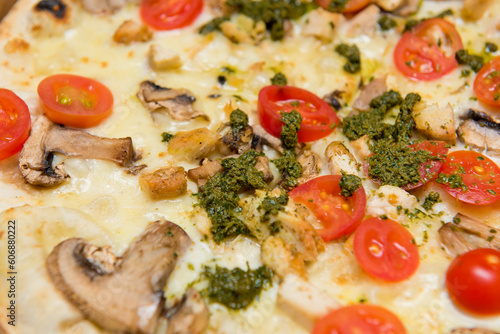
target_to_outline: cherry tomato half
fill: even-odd
[[[359,304],[341,308],[333,311],[317,321],[313,329],[312,334],[398,334],[405,334],[406,331],[403,325],[396,315],[384,308],[379,306],[367,304]]]
[[[276,137],[280,136],[282,124],[281,120],[282,116],[280,112],[289,112],[293,110],[297,110],[303,118],[300,129],[298,133],[298,142],[311,142],[322,138],[333,132],[338,123],[338,118],[332,107],[316,95],[306,90],[297,87],[272,85],[262,88],[259,93],[257,109],[260,123],[267,132]]]
[[[95,80],[80,76],[68,74],[58,74],[47,77],[38,84],[38,94],[42,102],[43,108],[47,117],[56,123],[62,124],[73,127],[86,128],[94,126],[100,123],[111,114],[113,103],[113,96],[110,90],[103,84]]]
[[[28,107],[24,101],[11,91],[6,89],[0,89],[0,161],[8,158],[21,150],[25,141],[28,139],[31,126],[31,120]]]
[[[192,23],[200,14],[203,8],[203,0],[143,0],[141,5],[140,12],[142,20],[148,25],[158,30],[170,30],[184,27]]]
[[[433,18],[422,22],[415,26],[413,30],[405,33],[401,38],[395,48],[393,56],[395,64],[399,71],[409,78],[417,80],[434,80],[439,78],[450,72],[458,66],[455,56],[455,52],[463,48],[463,44],[460,35],[453,24],[441,18]]]
[[[452,262],[448,269],[446,276],[446,286],[451,299],[457,305],[464,310],[468,312],[480,315],[500,315],[500,251],[493,249],[475,249],[459,256]]]
[[[500,107],[500,56],[497,56],[481,68],[482,69],[478,72],[474,82],[474,91],[480,101],[491,106],[496,107]]]
[[[325,175],[311,180],[296,188],[289,193],[290,197],[295,201],[303,204],[314,212],[319,221],[323,224],[323,228],[318,230],[318,234],[327,242],[352,233],[358,226],[364,215],[366,204],[366,195],[363,187],[358,188],[351,196],[346,198],[340,194],[341,189],[339,183],[342,175]]]
[[[463,202],[479,205],[485,205],[493,203],[500,199],[500,167],[487,157],[477,152],[471,151],[456,151],[449,154],[446,160],[441,167],[440,174],[451,175],[455,174],[461,176],[466,189],[460,187],[452,188],[450,184],[442,183],[441,186],[452,196]]]
[[[385,220],[378,218],[369,218],[362,222],[355,233],[353,243],[355,256],[363,269],[372,276],[386,281],[395,282],[405,280],[414,274],[419,265],[419,252],[412,235],[408,230],[398,223],[389,219]]]
[[[343,10],[342,9],[342,13],[346,14],[350,13],[354,13],[359,11],[366,7],[366,6],[372,2],[371,0],[348,0]],[[332,0],[315,0],[316,3],[323,8],[327,10],[329,10],[330,2],[331,4]]]

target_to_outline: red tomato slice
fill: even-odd
[[[348,0],[342,12],[346,14],[350,13],[354,13],[359,11],[366,7],[366,6],[372,2],[371,0]],[[315,0],[316,3],[323,8],[329,11],[329,7],[332,0]]]
[[[419,265],[419,255],[418,248],[414,243],[414,239],[411,233],[405,228],[397,222],[390,220],[384,220],[380,218],[369,218],[362,222],[354,234],[354,253],[361,267],[369,274],[374,277],[386,281],[395,282],[405,280],[414,274]]]
[[[203,0],[143,0],[140,9],[140,14],[143,21],[148,25],[158,30],[172,30],[190,25],[200,14],[203,8]]]
[[[447,175],[456,174],[462,176],[463,182],[468,189],[456,188],[452,188],[445,183],[440,185],[452,196],[463,202],[479,205],[485,205],[493,203],[500,199],[500,167],[487,157],[479,153],[471,151],[456,151],[449,154],[446,160],[442,166],[440,172]]]
[[[58,74],[47,77],[40,82],[37,89],[45,113],[53,122],[79,128],[86,128],[94,126],[100,123],[111,114],[113,103],[113,96],[110,90],[106,86],[99,82],[89,78],[68,74]]]
[[[290,86],[280,86],[272,85],[262,88],[259,93],[257,109],[260,123],[267,132],[276,137],[280,136],[282,124],[280,111],[288,112],[296,110],[304,117],[298,135],[298,142],[311,142],[322,138],[332,133],[338,124],[338,118],[333,108],[320,98],[314,94],[306,90]]]
[[[441,18],[433,18],[420,23],[410,32],[406,32],[401,38],[395,48],[393,56],[395,64],[399,71],[409,78],[417,80],[434,80],[439,78],[450,72],[458,66],[455,56],[455,52],[463,48],[463,44],[460,35],[453,24]],[[446,45],[439,45],[446,42]]]
[[[451,299],[457,305],[462,309],[468,312],[480,315],[500,315],[500,251],[493,249],[475,249],[459,256],[452,262],[448,269],[446,276],[446,286]]]
[[[6,89],[0,89],[0,161],[8,158],[21,150],[25,141],[28,139],[31,128],[31,120],[28,107],[24,101],[11,91]]]
[[[406,331],[403,325],[396,315],[384,308],[379,306],[366,304],[359,304],[341,308],[333,311],[317,321],[313,329],[312,334],[398,334],[405,334]]]
[[[491,106],[496,107],[500,107],[500,56],[497,56],[481,68],[482,69],[478,72],[474,82],[474,91],[480,101]]]
[[[316,230],[326,243],[327,242],[352,233],[358,226],[364,215],[366,204],[366,195],[363,187],[361,187],[354,192],[352,196],[346,198],[340,194],[341,189],[339,183],[342,175],[324,175],[309,181],[291,191],[289,195],[294,201],[303,204],[314,212],[319,221],[323,224],[324,228]]]

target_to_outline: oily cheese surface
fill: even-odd
[[[388,87],[402,93],[418,92],[427,104],[451,105],[457,121],[469,108],[485,110],[500,118],[500,112],[488,108],[473,99],[472,77],[462,78],[460,68],[439,80],[428,82],[413,82],[400,75],[393,64],[392,53],[401,33],[375,31],[370,35],[349,35],[349,23],[334,30],[334,41],[325,41],[303,34],[308,15],[294,22],[290,35],[279,43],[265,39],[257,45],[231,42],[220,34],[198,35],[197,28],[213,17],[208,9],[189,27],[168,32],[154,32],[152,41],[127,45],[115,43],[112,38],[114,32],[127,18],[140,22],[137,6],[129,5],[111,15],[93,15],[84,11],[78,3],[70,2],[72,14],[66,27],[54,27],[47,23],[37,33],[32,30],[35,20],[31,9],[35,0],[20,1],[0,26],[0,73],[3,87],[13,90],[29,105],[33,121],[42,113],[36,91],[37,84],[46,76],[57,73],[72,73],[97,79],[110,88],[114,96],[113,114],[100,125],[87,131],[105,137],[131,137],[149,171],[170,165],[181,166],[187,170],[196,166],[197,162],[176,161],[167,151],[167,145],[161,142],[161,134],[207,127],[214,133],[234,109],[239,108],[249,114],[251,124],[257,124],[256,106],[258,92],[278,70],[285,73],[290,84],[309,90],[320,97],[335,90],[344,91],[347,105],[338,114],[347,116],[358,91],[359,81],[387,75]],[[188,181],[188,194],[171,200],[152,200],[140,189],[137,176],[130,175],[110,162],[56,156],[54,163],[64,161],[71,179],[56,188],[40,189],[25,184],[18,171],[18,155],[0,162],[0,210],[4,210],[0,222],[0,241],[5,240],[6,223],[13,218],[18,222],[19,286],[19,327],[6,329],[13,333],[37,333],[41,327],[48,333],[99,333],[100,329],[84,319],[54,288],[45,270],[44,258],[57,243],[69,237],[82,237],[98,244],[110,244],[118,255],[153,221],[165,218],[183,227],[195,243],[179,262],[168,283],[166,295],[169,300],[181,296],[189,283],[197,280],[204,264],[215,264],[226,267],[255,268],[261,265],[260,245],[254,240],[242,236],[221,245],[205,241],[202,231],[208,219],[193,208],[197,186]],[[495,227],[500,227],[500,209],[498,204],[476,207],[455,201],[438,186],[430,184],[409,194],[402,194],[388,186],[379,189],[368,180],[363,181],[368,197],[368,214],[375,216],[386,215],[408,227],[419,246],[421,264],[416,274],[403,283],[389,284],[374,280],[364,273],[355,260],[350,242],[330,242],[317,261],[308,267],[309,281],[344,305],[365,301],[386,307],[397,315],[410,333],[448,333],[456,327],[479,327],[500,331],[500,318],[474,318],[461,313],[452,305],[444,288],[444,275],[452,257],[442,251],[437,232],[443,221],[448,222],[458,212],[477,218]],[[232,312],[217,304],[210,304],[211,320],[206,333],[308,333],[306,329],[297,324],[276,305],[278,283],[263,293],[259,300],[243,311]],[[210,120],[175,121],[163,114],[150,115],[136,96],[140,82],[150,80],[164,87],[189,89],[196,98],[195,107],[208,115]],[[498,1],[480,22],[465,22],[457,14],[449,19],[456,24],[466,48],[480,53],[486,41],[500,41],[497,14],[500,8]],[[183,65],[177,69],[156,72],[149,65],[147,55],[152,43],[164,45],[180,55]],[[444,211],[440,217],[412,218],[396,212],[397,204],[411,210],[416,209],[431,190],[439,192],[444,202],[436,205],[436,211]],[[359,45],[363,67],[361,75],[348,75],[341,69],[346,60],[332,50],[340,42]],[[424,1],[416,18],[429,17],[449,8],[459,14],[462,1]],[[332,140],[341,140],[350,148],[348,140],[337,129],[331,135],[312,144],[312,149],[322,157],[322,174],[329,174],[324,149]],[[6,44],[18,38],[30,43],[27,50],[10,52]],[[222,87],[216,80],[224,67],[235,69]],[[389,203],[379,194],[400,193],[400,203]],[[0,248],[0,276],[5,274],[5,250]],[[6,294],[2,289],[0,299],[1,312],[5,312]],[[463,145],[459,143],[452,150],[462,149]],[[491,156],[497,164],[500,159]],[[221,95],[215,99],[208,96]]]

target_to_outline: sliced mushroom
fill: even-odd
[[[387,91],[387,86],[386,82],[387,78],[387,74],[385,76],[375,79],[366,85],[363,86],[359,95],[355,101],[354,100],[353,108],[360,111],[370,111],[370,102],[375,98],[381,95]]]
[[[175,120],[184,121],[199,117],[202,117],[208,120],[208,116],[204,113],[193,108],[193,104],[196,100],[192,93],[185,89],[173,89],[159,86],[150,81],[143,81],[140,85],[137,95],[139,99],[150,112],[166,110],[169,115]]]
[[[452,255],[459,255],[476,248],[493,248],[500,249],[500,230],[489,226],[481,222],[459,213],[454,218],[454,223],[447,223],[440,228],[439,233],[442,243]]]
[[[224,123],[218,131],[217,136],[220,144],[219,146],[220,150],[223,155],[234,154],[234,153],[241,154],[253,148],[254,140],[254,135],[252,126],[247,126],[234,134],[232,128],[229,123]]]
[[[182,195],[187,192],[187,180],[185,171],[183,167],[164,167],[166,168],[161,168],[152,172],[141,175],[139,179],[139,184],[142,190],[146,192],[152,199],[161,199],[174,198]]]
[[[500,122],[497,122],[485,113],[474,111],[471,108],[465,117],[465,121],[461,123],[457,130],[460,139],[465,143],[479,148],[486,149],[495,154],[500,155]]]
[[[328,160],[328,167],[331,174],[335,174],[339,175],[343,171],[350,174],[358,175],[359,166],[356,160],[349,150],[345,146],[341,141],[332,141],[327,147],[325,151],[325,155]]]
[[[349,27],[346,34],[350,37],[357,37],[362,35],[366,35],[370,37],[374,36],[374,35],[378,28],[378,21],[380,10],[376,5],[372,4],[361,11],[355,17],[349,21]]]
[[[254,138],[257,137],[261,139],[264,144],[268,145],[280,153],[283,153],[283,148],[280,139],[269,134],[261,125],[257,124],[252,126],[255,135]],[[304,143],[298,143],[294,151],[298,154],[302,149],[305,145]]]
[[[338,90],[334,90],[334,91],[325,95],[322,99],[326,102],[337,111],[339,111],[342,107],[342,94],[345,92]]]
[[[126,44],[127,45],[133,42],[145,42],[151,40],[152,36],[152,32],[146,25],[138,23],[132,20],[126,20],[118,27],[113,36],[113,40],[118,43]]]
[[[153,333],[164,307],[163,290],[168,279],[175,266],[177,257],[182,254],[191,243],[189,236],[179,226],[167,221],[157,221],[149,226],[112,265],[112,269],[104,273],[95,264],[92,254],[84,250],[90,246],[85,240],[76,238],[66,240],[56,246],[47,259],[47,269],[55,285],[83,314],[87,318],[105,329],[115,333],[140,333],[148,334]]]
[[[209,311],[207,306],[201,295],[197,290],[190,288],[186,292],[181,300],[167,316],[169,319],[166,334],[198,334],[204,331],[209,322]]]
[[[319,155],[315,153],[310,150],[303,150],[297,157],[297,161],[301,164],[302,168],[302,176],[297,180],[298,186],[318,176],[321,170],[321,159]]]
[[[129,3],[134,3],[138,4],[140,2],[137,0],[81,0],[84,8],[86,11],[96,14],[109,14],[115,11],[120,9]]]
[[[452,330],[450,334],[500,334],[500,332],[496,332],[491,330],[479,328],[459,328]]]
[[[126,167],[128,172],[136,173],[146,165],[134,166],[134,162],[138,158],[134,150],[131,138],[105,138],[92,135],[78,129],[65,128],[55,124],[44,116],[40,116],[33,126],[32,131],[21,152],[19,160],[20,171],[25,180],[32,185],[49,187],[57,185],[64,181],[69,176],[66,172],[63,163],[52,167],[53,153],[57,152],[68,156],[93,159],[109,160],[122,167]]]

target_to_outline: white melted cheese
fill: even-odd
[[[15,36],[23,37],[32,44],[27,54],[6,55],[0,73],[11,89],[27,101],[34,116],[41,113],[35,86],[47,75],[58,73],[73,73],[97,79],[110,88],[115,101],[113,114],[100,125],[87,131],[100,136],[113,137],[132,137],[135,149],[143,154],[140,162],[148,165],[147,172],[169,165],[180,165],[187,169],[196,165],[186,162],[176,162],[167,152],[167,145],[161,142],[161,132],[174,132],[207,126],[214,132],[236,107],[249,113],[251,124],[257,123],[256,104],[258,92],[278,70],[286,74],[289,84],[307,89],[320,96],[336,90],[346,91],[345,98],[352,103],[360,78],[345,74],[342,69],[345,59],[334,52],[334,46],[341,42],[357,44],[361,52],[364,81],[389,73],[388,86],[402,93],[418,92],[427,103],[451,104],[457,118],[469,108],[486,109],[473,99],[472,78],[460,78],[460,68],[440,79],[430,82],[413,82],[398,73],[393,63],[392,52],[400,34],[377,31],[373,39],[362,36],[347,38],[342,30],[331,44],[300,35],[306,17],[294,24],[294,34],[279,42],[264,40],[258,45],[234,44],[219,33],[201,36],[196,33],[197,28],[211,18],[207,10],[188,28],[170,32],[155,32],[153,41],[125,46],[113,42],[112,33],[126,19],[140,20],[135,6],[128,6],[110,16],[94,16],[82,11],[76,12],[78,23],[59,35],[34,37],[28,32],[29,24],[17,26],[4,42]],[[171,299],[180,297],[189,283],[197,280],[204,264],[228,267],[255,268],[260,265],[260,245],[242,236],[222,246],[206,242],[195,225],[198,220],[192,214],[196,185],[189,181],[188,194],[177,199],[153,201],[140,189],[137,176],[129,175],[111,162],[56,157],[64,161],[71,179],[54,189],[36,189],[23,184],[16,170],[17,156],[0,162],[0,169],[5,186],[0,192],[0,209],[26,204],[38,207],[52,206],[77,210],[91,222],[66,236],[85,236],[84,231],[95,224],[108,236],[108,240],[119,255],[152,221],[165,217],[184,228],[195,243],[179,262],[168,284],[166,295]],[[448,333],[455,327],[481,327],[500,330],[500,318],[474,318],[459,312],[451,303],[444,288],[444,276],[451,259],[440,248],[437,232],[442,220],[448,221],[458,211],[480,218],[493,226],[500,227],[500,206],[477,207],[459,203],[433,184],[413,192],[421,201],[430,190],[439,191],[443,202],[435,207],[445,212],[442,217],[399,221],[408,225],[419,245],[421,264],[416,274],[402,283],[385,283],[371,278],[362,271],[348,247],[339,242],[329,243],[325,252],[309,268],[310,281],[344,305],[356,303],[361,299],[384,306],[399,316],[410,334]],[[211,321],[206,333],[307,333],[276,306],[277,283],[246,310],[235,312],[216,304],[210,305]],[[135,95],[142,80],[151,80],[162,86],[189,89],[197,99],[194,107],[208,114],[211,120],[174,121],[162,114],[154,120]],[[452,20],[457,24],[465,46],[475,53],[481,52],[485,41],[499,41],[500,34],[495,27],[500,6],[498,2],[480,24],[486,31],[473,23],[464,22],[456,15]],[[147,54],[151,43],[164,45],[179,55],[184,65],[178,69],[156,72],[148,66]],[[73,313],[49,319],[67,324],[59,328],[51,327],[51,333],[95,333],[98,329]],[[29,249],[27,254],[39,254],[23,266],[24,276],[43,267],[44,256],[54,244],[38,240],[40,249]],[[451,7],[458,13],[461,4],[457,1],[435,2],[425,1],[417,17],[428,17]],[[349,143],[338,130],[328,137],[312,144],[312,149],[320,154],[323,160],[322,174],[328,174],[324,150],[332,140],[342,140],[349,147]],[[47,275],[29,281],[33,288],[20,291],[21,295],[37,294],[50,285]],[[222,87],[216,81],[224,66],[234,68],[236,73],[227,75],[227,84]],[[52,220],[56,214],[35,210],[37,219],[20,220],[19,224],[37,224],[40,214]],[[368,179],[363,182],[371,198],[376,188]],[[15,333],[36,333],[27,319],[25,328]],[[49,297],[62,305],[66,301],[55,293]],[[19,302],[20,313],[29,300],[24,297]],[[348,106],[339,113],[345,117],[351,110]],[[212,94],[221,94],[220,99],[207,98]],[[6,302],[3,292],[0,303]],[[424,241],[424,230],[429,240]]]

